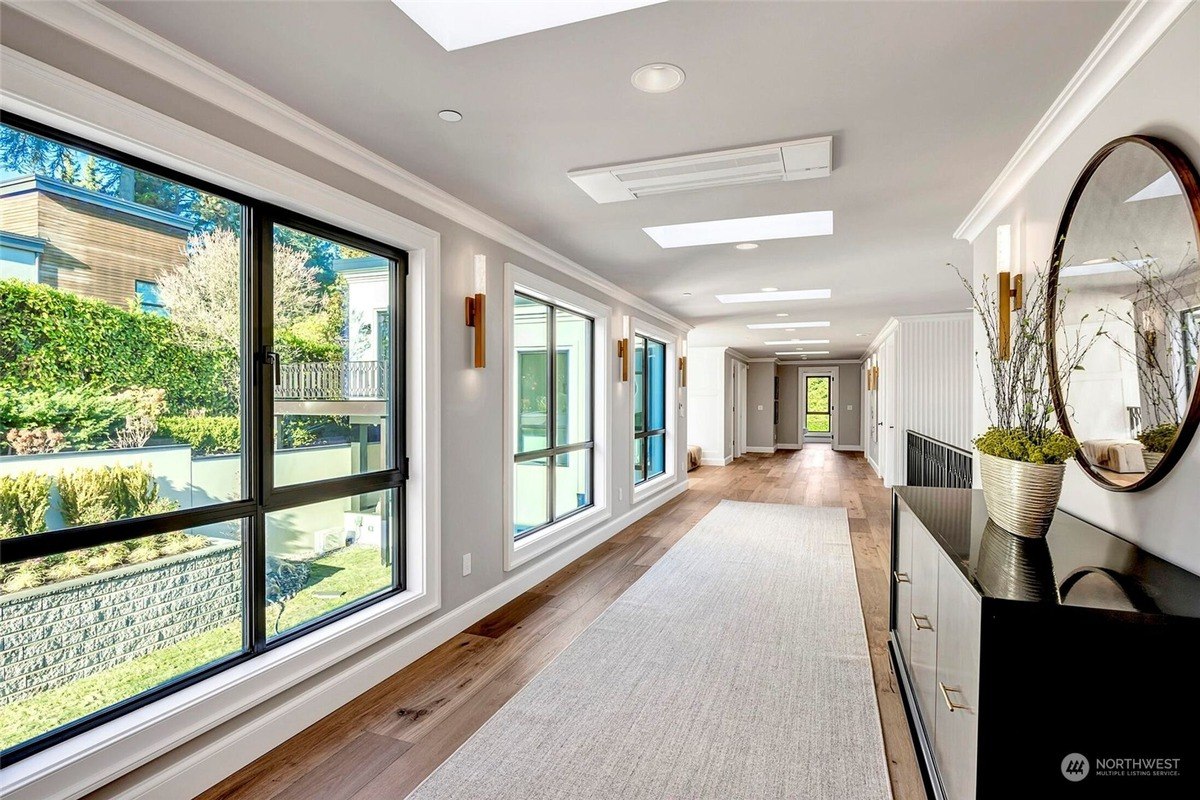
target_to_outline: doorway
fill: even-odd
[[[834,442],[836,431],[836,416],[833,412],[836,405],[835,393],[836,387],[833,372],[801,372],[800,425],[804,442]]]

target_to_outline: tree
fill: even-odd
[[[239,349],[241,333],[241,267],[242,241],[233,230],[219,228],[211,231],[194,234],[188,239],[186,264],[160,277],[159,284],[162,300],[172,319],[192,344],[203,347],[216,346]],[[274,249],[274,323],[277,329],[286,329],[319,310],[321,304],[314,272],[306,263],[306,253],[277,244]]]

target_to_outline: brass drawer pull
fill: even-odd
[[[910,580],[908,574],[903,572],[893,572],[896,583],[910,583]]]
[[[963,704],[958,704],[953,701],[950,696],[951,692],[961,695],[962,693],[961,689],[950,687],[939,681],[939,685],[945,701],[950,712],[954,712],[960,710],[970,711],[970,706]]]
[[[927,615],[923,615],[911,614],[913,622],[918,630],[928,630],[932,631],[933,627]]]

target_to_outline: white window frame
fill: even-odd
[[[406,589],[310,633],[28,757],[0,772],[0,797],[78,797],[262,704],[437,611],[441,607],[440,468],[440,233],[136,103],[61,72],[6,48],[4,52],[5,80],[0,109],[217,185],[318,219],[408,251],[406,446],[411,463],[405,502]]]
[[[506,263],[502,298],[504,351],[504,461],[502,538],[504,543],[503,563],[505,571],[510,571],[604,523],[612,516],[608,478],[611,472],[609,447],[613,388],[610,378],[612,343],[610,336],[611,307],[511,263]],[[516,427],[516,373],[512,356],[515,348],[514,314],[513,303],[517,292],[587,316],[593,320],[593,355],[592,482],[592,507],[516,540],[513,533],[513,505]]]
[[[631,350],[634,336],[641,335],[666,344],[665,365],[665,377],[664,418],[666,431],[664,447],[665,455],[665,470],[662,474],[640,484],[634,485],[634,410],[632,385],[633,365],[630,370],[631,378],[629,410],[629,425],[630,461],[627,472],[632,501],[634,506],[675,485],[677,473],[679,401],[679,379],[678,370],[679,338],[678,334],[644,319],[630,317],[627,330]]]

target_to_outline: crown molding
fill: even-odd
[[[998,176],[954,233],[954,238],[973,242],[1018,194],[1050,157],[1097,107],[1172,25],[1192,4],[1191,0],[1131,0],[1057,98],[1035,126]]]
[[[749,358],[746,360],[750,363],[779,363],[779,359],[776,357],[755,357],[753,358]]]
[[[8,4],[20,12],[231,113],[322,158],[522,254],[551,267],[632,308],[652,316],[686,333],[693,326],[485,213],[199,57],[93,0],[48,3],[35,0],[9,0]]]

